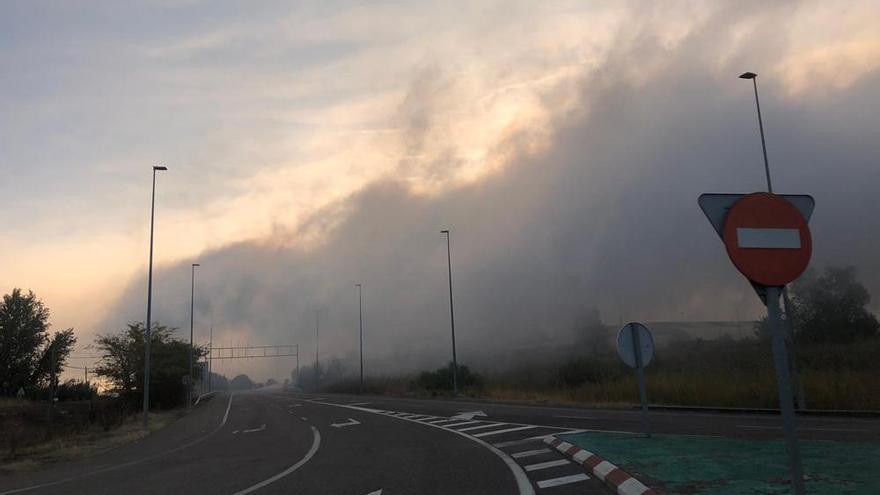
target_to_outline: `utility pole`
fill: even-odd
[[[450,230],[443,230],[440,232],[446,234],[447,247],[448,269],[449,290],[450,298],[450,317],[452,341],[453,373],[453,395],[457,397],[458,393],[457,373],[458,374],[455,337],[455,325],[453,299],[453,290],[451,264]]]
[[[145,349],[144,372],[143,403],[143,422],[144,428],[148,428],[149,400],[150,360],[151,334],[151,316],[152,294],[152,278],[154,231],[155,193],[156,172],[168,170],[166,166],[153,166],[152,171],[152,186],[151,205],[150,228],[150,239],[148,273],[147,310],[145,332]]]

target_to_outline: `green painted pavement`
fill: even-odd
[[[560,436],[564,440],[596,454],[621,468],[650,486],[669,494],[719,494],[789,494],[787,455],[782,440],[735,439],[703,436],[659,434],[649,439],[640,436],[615,433],[587,432]],[[801,441],[807,493],[819,495],[880,494],[880,445],[876,444],[826,441]]]

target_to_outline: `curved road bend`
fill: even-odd
[[[56,464],[39,471],[0,476],[0,494],[150,494],[155,493],[258,494],[401,494],[405,493],[442,494],[595,493],[610,494],[595,478],[561,486],[539,488],[532,472],[522,488],[524,470],[498,453],[471,438],[427,425],[361,410],[314,403],[286,395],[263,392],[250,392],[227,396],[220,395],[164,429],[140,441],[82,461]],[[539,461],[563,459],[557,453],[535,457]],[[556,466],[539,471],[551,476]]]

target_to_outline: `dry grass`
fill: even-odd
[[[653,372],[649,369],[646,374],[648,399],[650,403],[670,405],[769,408],[779,407],[775,376],[772,372],[755,373],[708,371],[701,373],[677,371],[663,371]],[[827,409],[880,410],[880,371],[826,371],[806,370],[803,375],[808,405],[811,409]],[[634,405],[638,403],[638,391],[635,376],[622,376],[597,383],[586,384],[572,388],[555,388],[535,389],[488,384],[485,393],[485,398],[529,402],[605,406]]]
[[[107,431],[97,426],[81,432],[59,437],[19,449],[14,459],[0,461],[0,472],[15,472],[35,469],[49,463],[76,459],[79,460],[93,456],[135,441],[166,426],[180,416],[181,410],[151,413],[147,431],[143,429],[141,417],[137,415],[130,416],[117,428]]]

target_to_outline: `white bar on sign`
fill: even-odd
[[[743,248],[795,249],[801,248],[800,233],[798,229],[771,228],[737,228],[737,239],[738,247]]]

